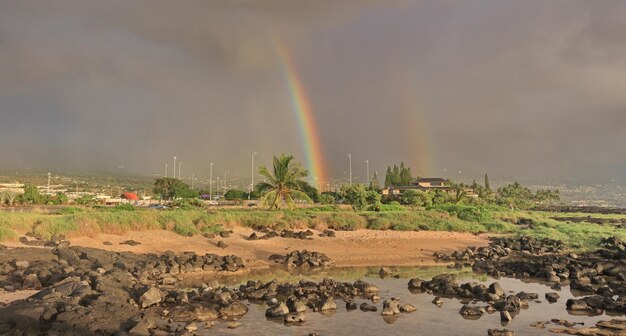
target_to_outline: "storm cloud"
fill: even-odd
[[[256,151],[260,163],[268,163],[272,154],[293,153],[304,162],[303,145],[276,47],[285,45],[291,54],[310,98],[331,177],[345,179],[351,153],[356,176],[363,176],[367,159],[381,173],[388,164],[404,160],[420,175],[462,174],[468,176],[489,175],[516,178],[550,178],[564,176],[626,178],[626,19],[626,1],[493,0],[371,1],[217,0],[199,1],[93,1],[71,0],[47,1],[0,1],[0,170],[28,168],[67,170],[110,171],[122,166],[126,171],[142,174],[160,173],[175,154],[184,162],[184,174],[208,175],[209,162],[236,175],[249,172],[249,152]]]

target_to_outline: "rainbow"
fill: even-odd
[[[301,141],[306,157],[306,161],[310,176],[315,186],[322,190],[324,185],[329,182],[319,134],[317,128],[312,107],[301,77],[290,54],[284,45],[277,43],[277,51],[283,71],[284,78],[290,94],[292,107],[298,121],[301,137]]]
[[[433,154],[431,150],[431,139],[429,127],[429,119],[422,105],[418,88],[414,79],[410,77],[410,71],[404,71],[396,77],[399,89],[397,91],[399,101],[404,111],[403,115],[405,119],[404,125],[406,134],[411,145],[409,149],[409,159],[407,163],[415,170],[412,172],[414,176],[429,176],[435,172]]]

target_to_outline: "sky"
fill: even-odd
[[[173,155],[183,162],[183,174],[209,175],[209,162],[214,162],[215,173],[250,174],[250,152],[257,152],[256,164],[269,164],[273,154],[290,153],[306,166],[306,143],[290,93],[281,52],[287,53],[310,107],[319,138],[321,161],[332,179],[347,179],[351,154],[354,178],[363,180],[368,159],[371,173],[383,174],[387,165],[403,161],[413,168],[413,175],[477,178],[488,172],[491,176],[515,179],[534,178],[626,178],[626,0],[471,0],[341,0],[133,0],[39,0],[0,0],[0,169],[26,169],[163,174],[165,162],[173,167]]]

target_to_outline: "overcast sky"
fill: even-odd
[[[561,176],[626,178],[626,1],[496,0],[371,1],[367,0],[219,0],[175,1],[0,0],[0,169],[23,169],[109,171],[117,169],[140,174],[160,173],[176,154],[184,163],[183,174],[207,175],[210,160],[216,170],[244,174],[249,171],[249,151],[258,151],[258,163],[269,163],[272,154],[292,153],[304,163],[303,145],[277,53],[277,43],[289,49],[311,100],[330,174],[337,178],[346,177],[348,154],[352,154],[355,176],[363,176],[367,159],[373,170],[384,171],[386,165],[403,160],[415,168],[414,175],[458,175],[477,177],[488,171],[492,176],[548,179]]]

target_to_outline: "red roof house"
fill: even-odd
[[[129,200],[137,201],[140,200],[140,199],[136,193],[130,192],[125,192],[122,194],[122,198]]]

